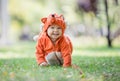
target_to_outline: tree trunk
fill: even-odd
[[[115,4],[118,5],[119,5],[118,0],[115,0]]]
[[[105,10],[107,22],[107,26],[108,34],[107,35],[108,47],[112,47],[112,41],[110,37],[110,33],[111,35],[110,30],[110,24],[111,24],[109,20],[108,9],[108,5],[107,0],[104,0]]]
[[[0,7],[1,15],[0,13],[1,23],[1,27],[2,29],[1,30],[0,43],[1,46],[4,45],[8,44],[8,40],[9,42],[8,37],[8,28],[9,30],[8,26],[9,22],[8,11],[7,4],[8,6],[8,0],[0,0]]]

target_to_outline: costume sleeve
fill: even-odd
[[[72,44],[70,40],[67,39],[69,38],[65,39],[66,40],[62,42],[61,50],[63,58],[63,67],[70,67],[71,65],[71,59],[72,61],[71,57],[72,51],[73,47],[72,49]]]
[[[36,59],[38,64],[41,64],[42,62],[46,62],[45,57],[45,55],[43,49],[42,42],[44,42],[40,39],[38,39],[36,47]]]

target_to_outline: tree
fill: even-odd
[[[111,25],[109,18],[108,9],[108,5],[107,0],[104,0],[105,10],[107,22],[107,26],[108,34],[107,35],[108,47],[112,47],[112,42],[110,36],[111,35],[110,28],[110,23]]]
[[[118,3],[119,5],[118,0],[115,0],[115,4],[118,5]]]
[[[1,25],[2,29],[1,30],[0,43],[2,45],[6,45],[8,42],[8,31],[9,27],[8,29],[9,25],[8,27],[9,20],[7,6],[8,0],[0,0],[0,7],[1,15],[0,13],[1,21]]]
[[[120,35],[120,32],[118,30],[120,30],[120,29],[117,25],[116,27],[118,27],[117,30],[117,31],[113,32],[112,32],[111,28],[113,28],[113,24],[116,24],[116,22],[119,22],[119,17],[118,19],[117,17],[118,21],[113,21],[115,20],[114,16],[120,17],[118,16],[120,15],[113,15],[115,14],[119,14],[115,12],[117,11],[116,10],[119,11],[116,7],[117,6],[119,6],[119,4],[118,0],[110,1],[115,4],[115,6],[107,2],[109,1],[110,2],[109,0],[101,0],[99,1],[100,3],[99,2],[98,4],[98,0],[83,0],[85,1],[81,0],[78,0],[78,7],[79,11],[82,10],[82,12],[87,12],[85,13],[92,12],[96,15],[95,17],[98,18],[100,24],[102,21],[102,23],[107,22],[103,25],[107,28],[107,35],[105,35],[107,39],[108,47],[112,47],[112,43],[113,39],[114,39]],[[117,9],[112,11],[108,11],[111,9],[115,8]],[[100,16],[97,16],[98,14]],[[101,18],[104,17],[104,19]],[[102,7],[101,5],[102,3]],[[111,8],[112,6],[113,8]],[[102,15],[101,13],[102,11]],[[101,24],[100,26],[102,26]],[[110,15],[109,13],[110,12]]]

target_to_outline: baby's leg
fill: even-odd
[[[62,65],[63,64],[63,60],[61,56],[61,53],[59,52],[54,52],[50,53],[45,57],[47,62],[48,62],[49,65]]]

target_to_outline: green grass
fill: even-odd
[[[80,75],[78,70],[76,69],[71,68],[65,69],[61,67],[57,66],[53,66],[42,68],[37,66],[36,63],[35,58],[25,58],[7,59],[0,59],[0,77],[1,81],[79,81],[84,79],[86,81],[119,81],[120,77],[120,58],[118,57],[86,57],[74,56],[73,59],[73,63],[79,65],[82,70],[83,70],[84,76],[83,78],[81,75]]]
[[[90,46],[84,47],[80,46],[76,46],[74,47],[74,51],[72,56],[73,64],[75,64],[79,66],[82,70],[83,71],[83,75],[82,76],[77,68],[63,68],[59,66],[40,67],[38,67],[36,62],[35,55],[35,43],[31,42],[25,43],[20,43],[13,46],[6,47],[2,48],[0,48],[0,81],[119,81],[120,79],[120,48],[119,46],[112,48],[108,48],[104,46],[96,46],[98,47]]]

